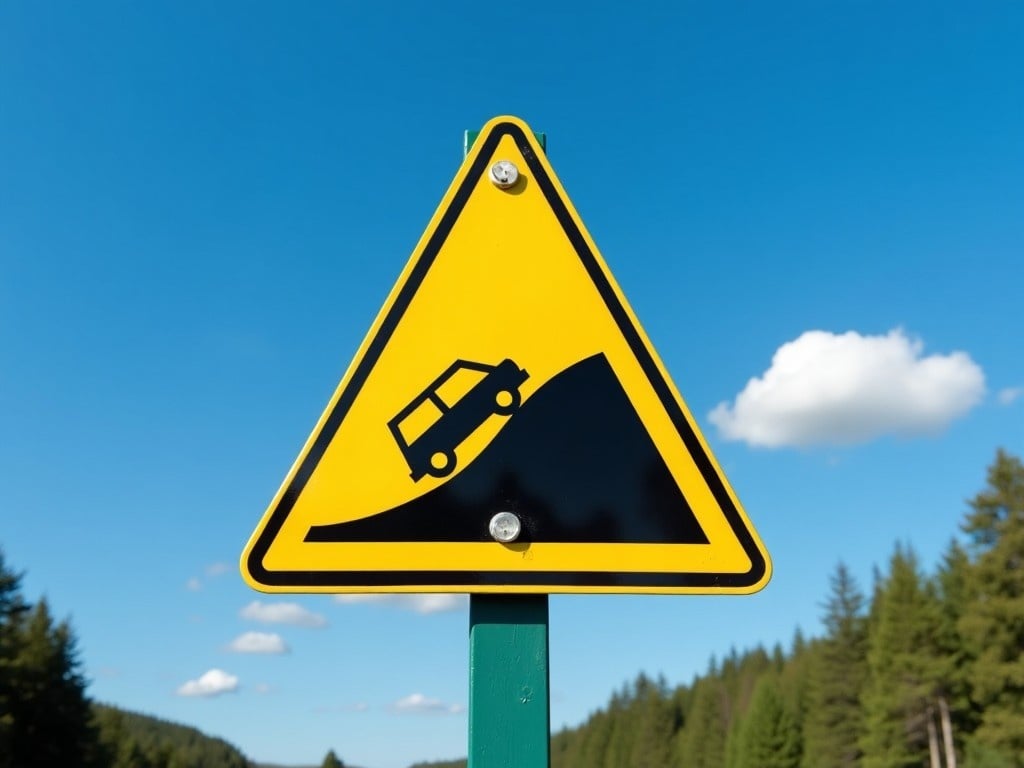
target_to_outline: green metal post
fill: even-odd
[[[470,602],[470,675],[468,768],[548,768],[550,729],[548,643],[548,595],[472,595]]]
[[[550,713],[548,643],[549,609],[546,595],[470,595],[470,679],[468,768],[549,768]],[[467,155],[479,132],[465,131],[464,151]],[[535,134],[542,147],[546,150],[546,135]]]

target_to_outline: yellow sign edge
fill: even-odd
[[[771,578],[772,568],[770,557],[661,360],[575,209],[528,125],[514,116],[499,116],[486,123],[438,206],[322,414],[245,547],[240,558],[240,571],[246,583],[255,590],[270,593],[322,593],[335,594],[379,592],[398,593],[514,593],[701,594],[751,594],[763,588]],[[743,534],[750,540],[744,548],[751,557],[752,569],[760,572],[750,583],[721,585],[706,583],[697,586],[677,585],[672,586],[556,583],[504,583],[497,572],[492,583],[458,583],[456,578],[438,584],[317,584],[311,577],[323,572],[299,574],[288,584],[271,584],[254,576],[252,567],[259,554],[259,546],[265,539],[270,524],[299,473],[378,337],[431,243],[437,236],[443,220],[451,214],[456,196],[463,190],[472,171],[480,165],[480,156],[493,145],[491,138],[499,130],[515,129],[516,139],[529,162],[539,164],[559,203],[585,244],[591,258],[654,368],[673,404],[679,411],[738,520],[729,522],[737,536]],[[584,582],[591,573],[580,573],[575,576]],[[717,574],[728,581],[733,574]]]

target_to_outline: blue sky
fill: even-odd
[[[866,587],[898,538],[912,543],[930,568],[949,540],[998,446],[1024,454],[1024,370],[1019,288],[1024,282],[1023,9],[1017,4],[857,3],[583,5],[431,3],[108,3],[83,6],[14,2],[0,9],[0,461],[0,544],[33,598],[43,593],[73,621],[95,698],[199,726],[262,760],[317,763],[330,746],[353,765],[383,768],[465,753],[467,688],[466,603],[339,603],[328,597],[269,598],[250,591],[237,575],[237,556],[333,390],[461,161],[461,132],[500,114],[518,115],[549,136],[549,158],[773,555],[775,576],[755,597],[552,597],[552,725],[576,724],[640,669],[683,683],[731,645],[788,643],[796,626],[815,634],[829,572],[843,558]],[[235,642],[256,647],[288,653],[234,653]],[[233,686],[218,696],[182,695]]]

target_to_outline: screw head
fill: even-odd
[[[492,518],[489,525],[489,531],[492,537],[497,541],[503,543],[510,543],[514,541],[519,537],[521,530],[521,523],[518,517],[513,513],[505,511],[495,514]]]
[[[490,180],[498,187],[502,189],[507,189],[515,185],[519,177],[519,171],[515,164],[507,160],[500,160],[492,165],[489,172]]]

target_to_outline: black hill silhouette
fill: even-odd
[[[529,398],[474,461],[440,487],[395,508],[362,519],[312,527],[304,539],[309,542],[469,542],[492,541],[487,527],[492,516],[498,511],[513,511],[522,521],[521,542],[596,543],[709,543],[706,537],[603,353],[583,360],[555,376]]]

